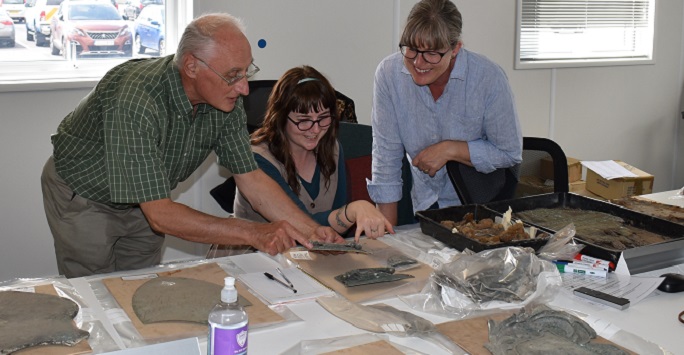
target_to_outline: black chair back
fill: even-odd
[[[521,176],[534,176],[538,177],[542,175],[540,172],[541,159],[549,159],[552,161],[553,173],[553,180],[549,181],[548,177],[545,177],[547,185],[553,183],[553,192],[557,193],[562,192],[569,192],[569,186],[567,158],[561,147],[554,141],[548,138],[534,137],[523,137],[523,162],[521,166]]]
[[[462,204],[478,204],[509,199],[513,198],[518,181],[519,173],[519,165],[508,168],[501,168],[487,174],[479,172],[473,167],[454,161],[449,161],[447,164],[447,172],[450,179]]]
[[[247,117],[247,121],[248,131],[251,133],[261,126],[262,122],[263,122],[269,96],[277,80],[253,80],[248,82],[250,91],[249,95],[243,97],[243,103]]]

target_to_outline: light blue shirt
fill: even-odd
[[[439,99],[435,101],[428,87],[416,85],[403,63],[403,56],[398,52],[387,57],[379,64],[375,74],[373,107],[371,120],[373,128],[372,179],[367,181],[370,198],[377,203],[390,203],[399,201],[402,197],[401,160],[406,152],[409,162],[426,147],[444,140],[468,141],[471,161],[477,171],[485,173],[519,164],[522,159],[522,134],[513,95],[504,72],[499,66],[484,56],[460,48],[447,86]],[[411,166],[413,182],[411,193],[414,211],[426,210],[437,201],[440,208],[461,204],[444,167],[432,177]]]

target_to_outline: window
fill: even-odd
[[[163,55],[175,52],[179,37],[193,17],[193,0],[153,1],[136,2],[127,0],[28,0],[25,9],[25,24],[15,20],[16,46],[12,48],[0,48],[0,91],[34,90],[36,82],[41,84],[41,89],[80,87],[97,82],[107,70],[128,59]],[[137,15],[145,6],[157,7],[166,14],[151,21],[149,17],[126,16],[126,10]],[[107,6],[106,10],[86,13],[97,17],[98,21],[78,21],[87,4],[93,4],[92,9]],[[144,26],[137,23],[144,21],[154,26],[155,34],[148,30],[140,37],[141,41],[136,44],[136,37]],[[98,28],[82,28],[81,22]],[[54,34],[62,39],[53,41]],[[113,13],[117,18],[111,19]]]
[[[516,69],[613,65],[646,64],[653,63],[654,24],[655,0],[518,0],[518,15]]]

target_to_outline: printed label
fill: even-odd
[[[308,251],[291,251],[290,254],[291,258],[297,260],[312,260],[311,256],[310,256]]]
[[[243,327],[228,329],[215,326],[211,326],[210,333],[209,354],[216,355],[239,355],[247,353],[248,329],[248,325],[244,325]]]

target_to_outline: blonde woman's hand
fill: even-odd
[[[360,200],[349,203],[347,207],[348,216],[356,223],[355,241],[358,242],[361,234],[364,233],[368,238],[375,239],[381,237],[387,232],[393,234],[395,233],[392,225],[378,209],[372,204],[364,200]]]

